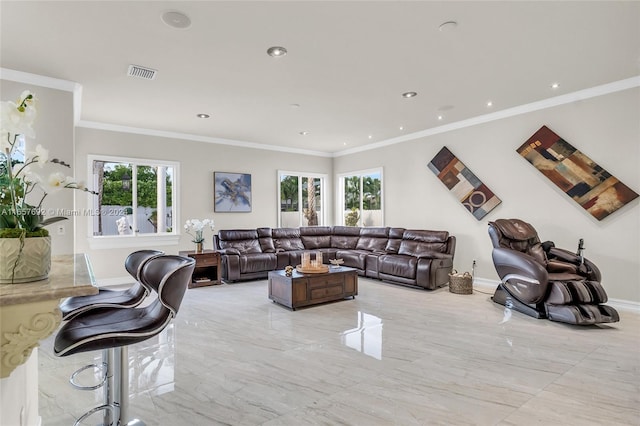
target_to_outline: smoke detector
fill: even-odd
[[[127,75],[131,77],[136,77],[148,80],[154,80],[157,72],[157,70],[145,67],[134,65],[129,65],[128,71]]]

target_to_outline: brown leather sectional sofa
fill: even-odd
[[[434,289],[447,284],[449,274],[452,270],[456,239],[446,231],[414,230],[391,227],[372,227],[321,226],[315,227],[220,230],[214,237],[214,247],[221,252],[223,279],[228,282],[266,278],[270,271],[300,264],[302,253],[308,251],[322,251],[324,264],[336,258],[345,260],[343,265],[357,269],[359,275],[405,285],[415,286],[427,289]]]

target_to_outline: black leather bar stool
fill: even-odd
[[[98,294],[92,295],[71,297],[62,301],[59,307],[62,313],[62,320],[66,321],[91,310],[105,308],[129,308],[137,306],[143,302],[146,297],[150,294],[151,290],[140,283],[139,275],[144,265],[149,259],[164,254],[162,251],[154,250],[139,250],[130,254],[125,261],[125,268],[135,280],[134,285],[125,290],[118,290],[100,289]]]
[[[107,383],[105,390],[105,403],[87,412],[76,421],[76,425],[98,411],[104,411],[103,419],[104,425],[145,425],[137,419],[129,421],[128,406],[129,391],[128,386],[128,345],[144,341],[160,333],[176,315],[189,284],[195,265],[195,259],[172,255],[162,255],[146,261],[140,273],[140,282],[157,293],[157,298],[148,306],[129,308],[106,308],[85,313],[70,320],[62,326],[55,338],[54,351],[56,356],[67,356],[77,353],[99,350],[108,350]]]

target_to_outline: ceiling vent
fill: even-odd
[[[135,65],[129,65],[127,76],[136,77],[149,80],[154,80],[157,72],[157,70],[152,69],[139,66]]]

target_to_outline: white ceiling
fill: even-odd
[[[152,1],[4,1],[0,2],[1,67],[80,83],[82,87],[82,121],[174,132],[328,153],[353,149],[478,116],[640,75],[640,2],[559,2],[355,1],[237,2],[197,1],[158,2]],[[174,29],[162,22],[161,15],[168,10],[179,10],[193,21],[188,29]],[[153,82],[126,76],[130,63],[159,70]],[[286,46],[289,55],[272,59],[265,52],[269,46]],[[455,20],[459,25],[451,31],[439,31],[440,24]],[[407,91],[418,91],[418,96],[407,100],[400,95]],[[211,113],[210,119],[197,119],[196,113]],[[560,83],[559,89],[550,89],[553,82]]]

